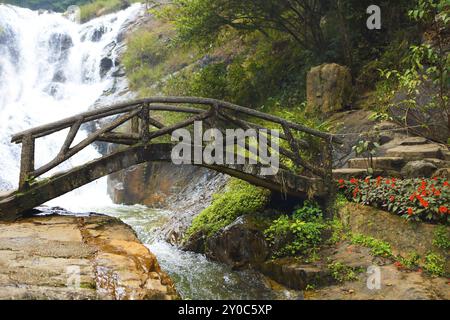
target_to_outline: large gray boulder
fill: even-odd
[[[407,163],[403,168],[401,172],[402,176],[405,178],[410,178],[431,177],[437,169],[436,165],[430,162],[428,162],[424,160],[420,160],[416,161],[412,161]]]
[[[334,63],[332,64],[325,64],[312,68],[307,75],[307,108],[308,112],[322,113],[326,114],[342,110],[351,103],[352,93],[352,77],[349,68]]]

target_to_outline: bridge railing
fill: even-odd
[[[256,118],[282,127],[281,139],[287,142],[288,148],[279,147],[279,153],[292,161],[296,166],[304,169],[314,175],[332,181],[332,143],[341,143],[334,135],[316,130],[300,124],[288,121],[282,118],[220,100],[192,97],[155,97],[131,101],[89,111],[55,122],[44,125],[15,134],[12,138],[12,142],[22,144],[19,184],[19,190],[27,189],[33,181],[69,159],[91,144],[98,142],[105,142],[122,145],[146,144],[160,137],[172,134],[175,130],[188,127],[198,121],[212,119],[216,121],[220,120],[243,129],[253,129],[260,130],[265,128],[259,124],[250,121],[246,118]],[[70,129],[58,153],[54,159],[38,168],[35,168],[35,140],[66,129]],[[303,158],[301,150],[310,148],[307,141],[295,137],[297,131],[318,138],[323,141],[322,162],[316,164]],[[82,125],[91,122],[106,118],[112,120],[94,132],[90,133],[85,139],[73,146],[72,145]],[[187,119],[171,125],[166,125],[162,123],[151,114],[156,111],[162,111],[182,113],[190,115]],[[130,125],[131,130],[127,133],[113,131],[125,124]],[[246,144],[246,150],[251,152],[251,148]]]

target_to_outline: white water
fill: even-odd
[[[117,56],[121,40],[121,32],[143,12],[143,5],[136,4],[123,11],[96,19],[81,25],[71,21],[58,13],[39,13],[31,10],[0,4],[0,191],[15,189],[18,185],[20,154],[20,145],[11,145],[10,140],[12,134],[83,112],[94,104],[104,104],[115,102],[119,99],[118,95],[105,96],[104,92],[112,91],[117,82],[112,75],[114,67],[102,78],[100,74],[100,63],[102,58],[109,57],[113,62]],[[60,206],[73,211],[86,210],[93,206],[110,205],[111,201],[106,193],[106,180],[104,178],[52,201],[48,205]],[[50,161],[58,152],[69,129],[36,141],[36,167]],[[66,163],[48,173],[47,175],[90,161],[101,156],[93,147],[89,147]],[[85,137],[87,133],[82,133],[77,136],[75,143]]]

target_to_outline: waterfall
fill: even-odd
[[[96,105],[103,105],[129,98],[126,80],[116,74],[120,72],[119,55],[124,46],[124,36],[130,25],[136,21],[145,11],[141,4],[135,4],[122,11],[95,19],[85,24],[76,24],[59,13],[41,12],[0,4],[0,191],[16,189],[18,184],[21,145],[13,145],[10,141],[12,134],[83,112]],[[50,205],[57,205],[70,210],[81,210],[104,203],[111,203],[106,193],[106,180],[104,178],[62,197],[51,201]],[[68,129],[36,141],[36,168],[55,157],[61,147],[67,133]],[[48,173],[48,175],[85,163],[101,156],[95,148],[91,146],[75,156],[71,160]],[[87,132],[79,132],[74,143],[86,137]]]

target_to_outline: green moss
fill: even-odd
[[[251,214],[263,209],[268,203],[270,195],[270,191],[262,188],[256,187],[246,182],[233,178],[227,185],[226,190],[222,193],[215,195],[214,199],[211,205],[200,213],[194,220],[186,235],[189,237],[196,233],[201,232],[209,236],[214,234],[221,229],[231,223],[237,218],[242,215]]]
[[[367,236],[360,234],[356,234],[352,236],[351,243],[367,247],[371,249],[371,253],[376,256],[388,257],[392,257],[393,255],[392,250],[390,244],[384,241],[373,238],[374,237]]]
[[[436,253],[431,252],[426,255],[424,269],[434,276],[444,276],[445,274],[445,258],[444,258],[440,255]]]

